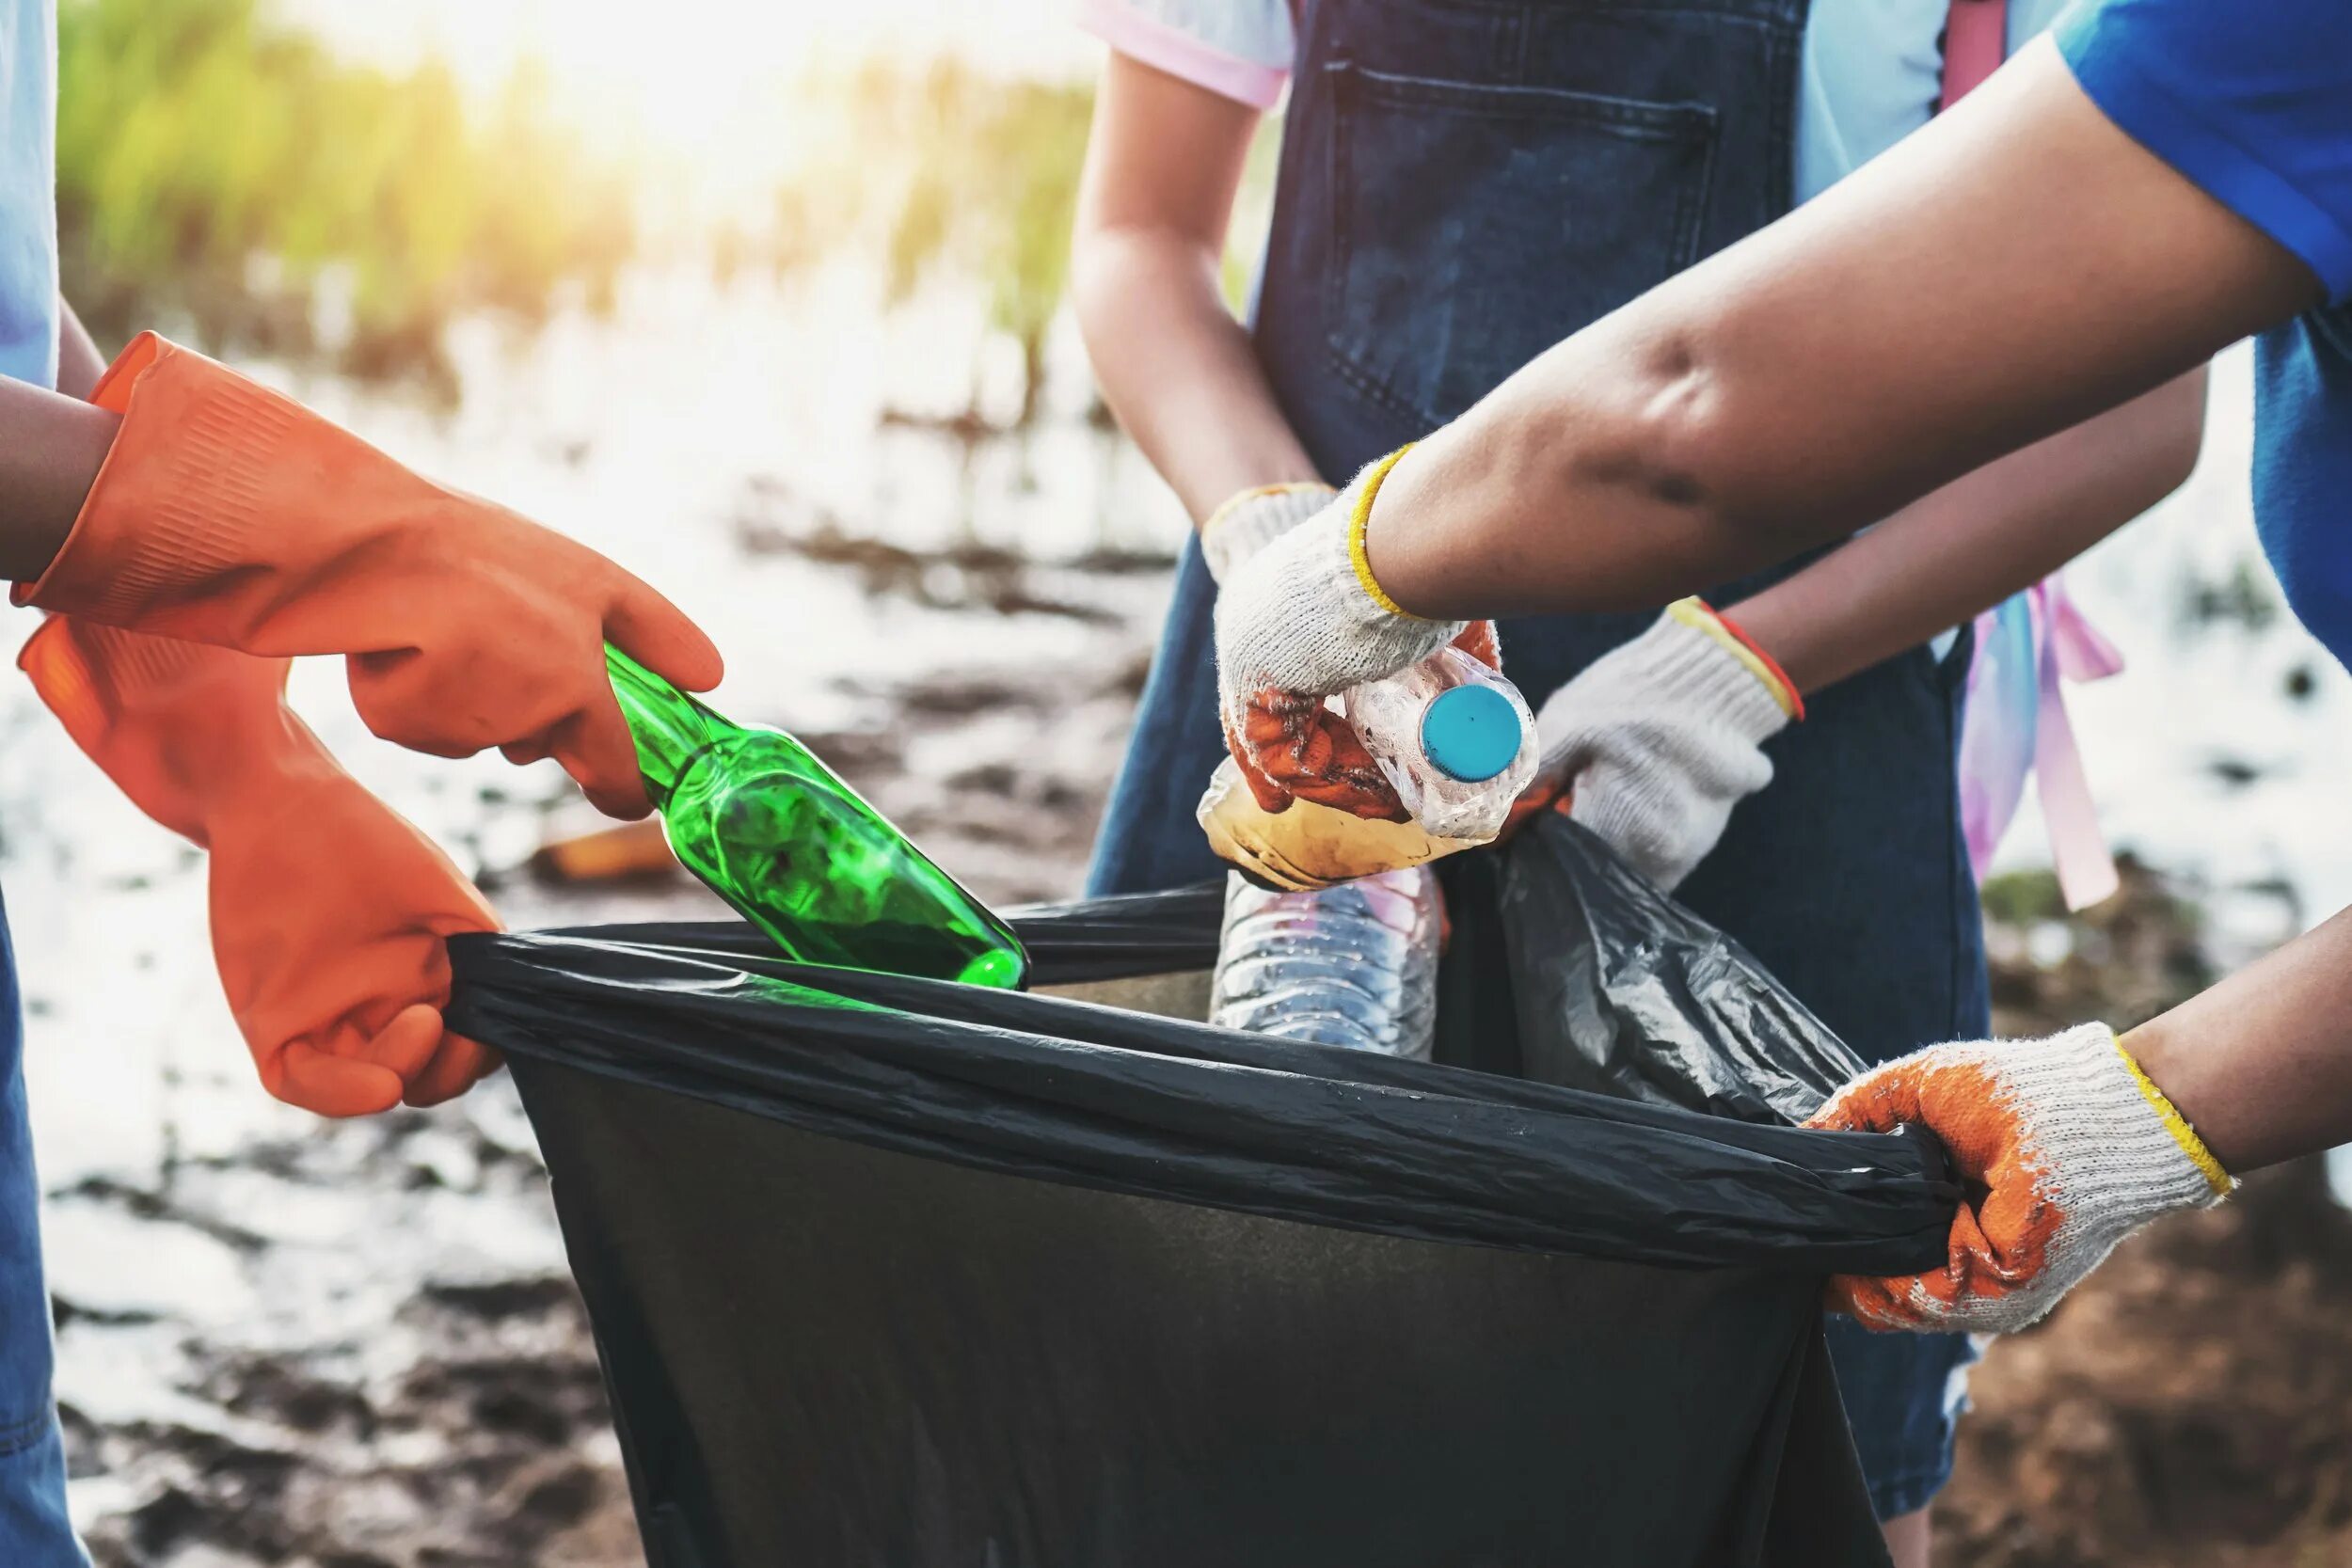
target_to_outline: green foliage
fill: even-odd
[[[930,280],[944,277],[977,282],[985,290],[991,324],[1021,343],[1029,371],[1028,405],[1034,406],[1046,335],[1065,293],[1076,190],[1093,102],[1088,86],[989,78],[950,58],[913,70],[879,61],[845,78],[808,83],[801,94],[815,153],[779,189],[770,255],[779,272],[823,258],[868,247],[878,261],[886,303],[901,303]]]
[[[485,104],[436,62],[395,72],[343,58],[301,29],[275,20],[266,0],[60,0],[59,211],[68,293],[103,341],[150,325],[189,333],[220,352],[334,356],[346,372],[417,378],[453,393],[441,342],[450,321],[487,308],[536,322],[570,293],[609,305],[619,271],[641,248],[631,169],[590,157],[549,112],[544,84],[526,69]],[[978,289],[992,325],[1020,343],[1029,372],[1023,418],[1035,408],[1047,335],[1065,295],[1076,193],[1093,104],[1090,86],[999,78],[944,58],[930,63],[882,60],[778,87],[794,95],[794,163],[766,214],[739,214],[691,239],[722,283],[756,265],[779,276],[845,256],[874,268],[886,306],[941,280]],[[1251,153],[1225,279],[1237,305],[1263,232],[1278,134],[1271,123]]]
[[[2022,927],[2040,921],[2065,919],[2067,911],[2056,874],[2046,869],[2033,868],[1999,873],[1988,878],[1980,887],[1980,903],[1987,917],[1994,922]]]
[[[67,290],[102,337],[116,339],[160,319],[184,321],[212,346],[236,351],[315,352],[320,284],[331,276],[349,296],[350,334],[337,348],[353,371],[446,379],[440,330],[455,313],[488,307],[542,317],[566,283],[609,299],[614,275],[634,248],[633,209],[619,171],[592,166],[547,114],[541,83],[521,73],[486,110],[468,103],[445,67],[431,62],[401,74],[342,60],[306,34],[270,21],[252,0],[63,0],[59,8],[58,203]]]

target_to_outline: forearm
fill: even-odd
[[[17,381],[0,377],[0,577],[16,582],[38,579],[65,540],[112,444],[119,418],[79,400]]]
[[[2236,1175],[2352,1142],[2352,911],[2346,911],[2125,1037],[2123,1043],[2185,1116],[2227,1170]]]
[[[2201,429],[2205,377],[2201,368],[2119,408],[1988,465],[1939,489],[1806,568],[1726,610],[1778,663],[1802,691],[1816,691],[1960,625],[2061,566],[2162,499],[2186,479],[2194,464]]]
[[[1319,478],[1276,402],[1245,331],[1224,304],[1218,271],[1236,194],[1260,116],[1249,107],[1114,52],[1101,80],[1080,191],[1073,257],[1073,298],[1103,393],[1127,431],[1199,521],[1245,488]]]
[[[59,364],[56,389],[65,396],[87,402],[106,368],[107,361],[69,303],[59,299],[60,325]]]
[[[2225,345],[2314,303],[2320,292],[2309,270],[2117,131],[2076,87],[2054,49],[2037,44],[1951,112],[1790,216],[1698,265],[1543,356],[1397,466],[1373,512],[1366,544],[1375,577],[1405,608],[1433,617],[1658,605],[1837,538],[2002,455],[2183,375]]]
[[[1078,313],[1104,396],[1132,438],[1180,497],[1197,524],[1230,496],[1252,486],[1317,478],[1313,466],[1279,408],[1242,325],[1229,313],[1218,292],[1216,258],[1172,234],[1138,229],[1105,229],[1081,235],[1075,259],[1074,284]]]

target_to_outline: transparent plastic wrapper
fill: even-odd
[[[1321,889],[1361,877],[1424,864],[1442,857],[1480,847],[1480,840],[1435,838],[1418,824],[1370,820],[1306,800],[1295,800],[1281,813],[1268,813],[1260,805],[1230,755],[1217,766],[1196,814],[1214,852],[1255,880],[1280,891]]]
[[[1425,866],[1378,874],[1321,891],[1274,892],[1253,886],[1237,874],[1230,875],[1210,1021],[1220,1027],[1416,1060],[1431,1055],[1442,909],[1436,878]]]
[[[651,1568],[888,1563],[902,1568],[1886,1568],[1819,1327],[1824,1274],[1912,1272],[1941,1259],[1960,1189],[1928,1136],[1830,1133],[1790,1124],[1860,1064],[1741,952],[1632,878],[1574,823],[1546,813],[1504,847],[1445,863],[1453,936],[1442,958],[1433,1062],[1271,1038],[1121,1008],[1112,986],[1210,970],[1219,948],[1221,888],[1085,902],[1015,915],[1036,993],[792,964],[743,923],[453,937],[451,1026],[505,1053],[540,1142],[574,1272],[590,1313]]]
[[[1483,845],[1500,833],[1515,800],[1534,777],[1539,758],[1534,716],[1514,685],[1497,670],[1452,644],[1416,665],[1344,691],[1335,705],[1379,766],[1415,823],[1433,838]]]

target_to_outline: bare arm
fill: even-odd
[[[1406,609],[1442,618],[1655,605],[1843,535],[1987,463],[2184,374],[2221,348],[2318,301],[2318,282],[2299,261],[2121,133],[2090,103],[2046,39],[2029,47],[1963,103],[1804,207],[1549,351],[1396,466],[1373,512],[1367,544],[1376,578]]]
[[[2123,1043],[2177,1105],[2224,1166],[2236,1175],[2352,1142],[2352,911],[2346,911],[2125,1037]]]
[[[1114,54],[1101,86],[1082,183],[1073,248],[1073,285],[1078,317],[1104,395],[1130,435],[1184,501],[1196,523],[1235,493],[1254,486],[1319,477],[1274,400],[1244,329],[1227,309],[1218,287],[1221,256],[1236,188],[1259,116],[1248,107]]]
[[[1839,535],[1997,457],[2180,376],[2228,344],[2318,302],[2309,269],[2116,130],[2077,88],[2053,46],[2042,40],[1947,116],[1804,208],[1555,348],[1399,465],[1374,512],[1368,545],[1378,579],[1408,608],[1444,616],[1656,603]],[[2352,1139],[2352,911],[2137,1030],[2127,1044],[2227,1166],[2239,1173]]]
[[[38,578],[63,542],[113,441],[119,419],[86,403],[105,365],[72,309],[60,300],[59,391],[56,392],[0,377],[0,578],[24,582]]]
[[[60,347],[57,390],[65,396],[87,402],[108,363],[69,303],[60,298]]]
[[[0,376],[0,578],[22,582],[38,578],[62,545],[114,439],[119,418],[79,400]]]
[[[2195,466],[2202,427],[2206,375],[2201,368],[2116,409],[1986,466],[1918,500],[1853,542],[1726,611],[1777,660],[1801,691],[1816,691],[1966,621],[2054,570],[2140,515],[2185,482]]]

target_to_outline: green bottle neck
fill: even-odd
[[[633,736],[643,777],[655,805],[663,806],[694,759],[739,728],[608,643],[605,655],[612,684]]]

